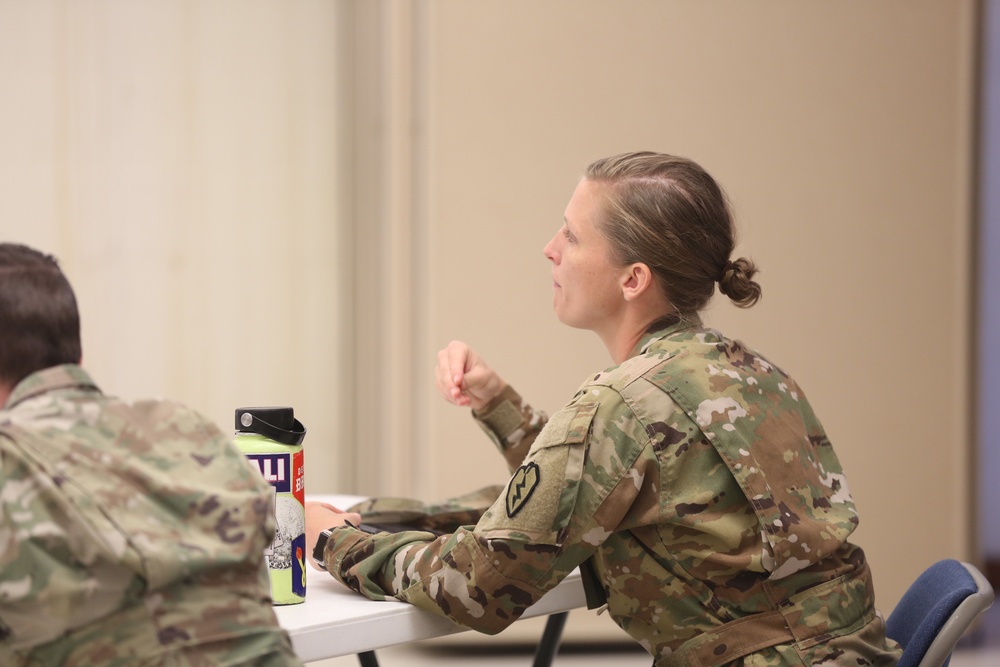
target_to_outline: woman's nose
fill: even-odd
[[[558,234],[547,243],[543,249],[543,253],[545,257],[554,263],[557,263],[557,253],[556,246]]]

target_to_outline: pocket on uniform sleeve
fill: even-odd
[[[599,403],[572,404],[552,416],[533,444],[524,462],[514,473],[501,495],[479,523],[479,532],[489,532],[485,537],[498,537],[542,544],[558,544],[575,507],[585,464],[586,445]]]

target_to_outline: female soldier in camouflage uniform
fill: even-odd
[[[654,656],[655,665],[893,665],[899,649],[885,638],[883,621],[875,611],[871,578],[862,550],[847,541],[859,521],[839,461],[801,389],[789,376],[752,349],[703,326],[698,315],[714,293],[715,284],[738,305],[748,308],[761,297],[753,263],[743,257],[730,262],[735,234],[724,194],[711,176],[690,160],[655,153],[632,153],[592,163],[567,206],[564,225],[543,251],[552,264],[555,312],[564,324],[597,332],[616,365],[589,378],[564,408],[548,419],[532,408],[464,343],[454,342],[439,354],[437,385],[448,401],[468,407],[505,456],[513,474],[504,492],[476,524],[439,537],[419,532],[371,535],[344,524],[346,516],[320,504],[308,507],[309,539],[320,542],[319,563],[349,586],[372,598],[397,597],[483,632],[498,633],[576,567],[582,567],[590,601],[607,605],[612,618]]]

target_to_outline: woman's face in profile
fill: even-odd
[[[552,262],[553,294],[553,307],[559,320],[569,326],[601,332],[619,322],[624,301],[619,281],[624,277],[625,269],[612,262],[610,245],[598,227],[598,221],[604,199],[604,185],[584,178],[578,185],[566,207],[563,225],[543,249],[545,256]]]

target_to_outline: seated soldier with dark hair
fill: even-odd
[[[181,667],[200,665],[299,665],[286,634],[278,625],[271,603],[263,551],[274,533],[269,486],[222,432],[194,411],[171,401],[124,402],[104,395],[82,368],[79,317],[73,291],[54,258],[21,245],[1,243],[0,254],[0,665],[167,665]]]

